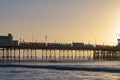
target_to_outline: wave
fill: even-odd
[[[90,67],[78,66],[80,67],[71,66],[67,65],[69,66],[63,65],[28,65],[14,64],[0,64],[0,67],[5,67],[3,68],[8,67],[14,67],[23,68],[27,68],[40,69],[47,69],[60,70],[66,70],[70,71],[68,70],[72,71],[70,70],[75,71],[88,71],[101,72],[107,72],[116,73],[120,73],[120,69],[118,68],[112,68],[98,67]]]

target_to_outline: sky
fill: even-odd
[[[120,36],[116,36],[116,34],[119,34],[120,28],[120,0],[0,0],[0,35],[7,35],[8,33],[12,33],[14,37],[14,39],[19,40],[20,40],[20,38],[25,41],[35,41],[44,42],[45,40],[45,35],[47,35],[47,42],[61,42],[66,43],[77,42],[81,42],[94,44],[96,43],[98,44],[115,45],[117,44],[117,40]]]

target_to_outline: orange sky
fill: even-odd
[[[25,40],[26,41],[31,41],[32,39],[32,35],[34,36],[33,40],[36,41],[45,41],[45,36],[46,34],[48,38],[48,42],[56,42],[54,41],[61,42],[81,42],[95,44],[95,36],[96,38],[96,43],[99,44],[107,44],[116,45],[117,41],[116,40],[116,34],[119,34],[120,24],[120,0],[18,0],[1,0],[0,3],[0,34],[2,35],[6,35],[11,32],[14,36],[14,38],[19,40],[21,38]]]

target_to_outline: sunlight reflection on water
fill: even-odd
[[[45,69],[41,68],[43,69],[37,68],[38,69],[26,68],[15,67],[17,68],[12,67],[10,68],[0,68],[0,76],[1,80],[119,80],[120,78],[120,73],[114,73],[106,72],[102,72],[94,71],[96,72],[88,71],[84,71],[78,70],[80,71],[74,70],[57,70],[49,69]],[[28,63],[23,63],[21,64],[32,65],[48,65],[67,66],[80,67],[78,66],[91,67],[95,68],[97,67],[110,68],[117,69],[115,68],[120,68],[119,61],[108,61],[104,62],[101,61],[97,62],[87,62],[71,63],[43,63],[45,62],[39,63],[32,63],[26,64]]]

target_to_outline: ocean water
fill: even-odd
[[[80,62],[37,62],[21,63],[13,63],[6,66],[3,66],[7,64],[0,64],[0,80],[120,80],[120,62],[118,61],[86,61],[82,62],[82,61]],[[10,66],[11,65],[13,66]]]

